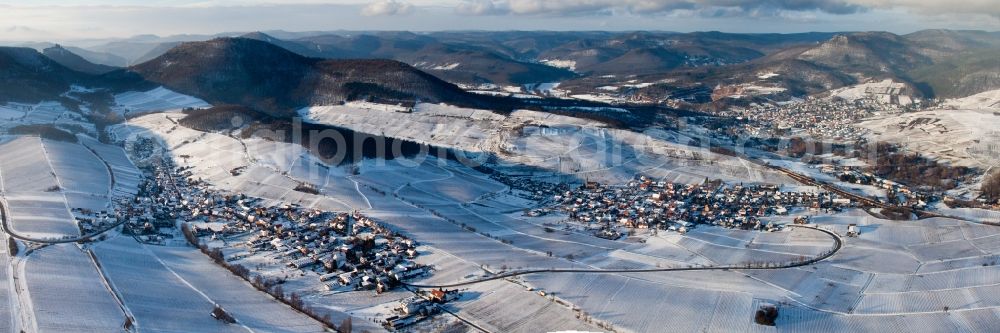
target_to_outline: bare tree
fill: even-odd
[[[981,187],[982,195],[988,200],[992,202],[996,202],[1000,197],[1000,170],[992,174],[987,176],[983,182]]]
[[[211,313],[211,315],[215,318],[228,324],[232,324],[236,322],[235,318],[230,315],[223,309],[219,306],[217,304]]]
[[[348,316],[348,317],[343,320],[340,325],[338,329],[338,333],[351,333],[352,331],[352,318]]]

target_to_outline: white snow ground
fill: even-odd
[[[149,91],[141,92],[136,91],[119,94],[114,96],[115,102],[122,110],[123,114],[127,114],[131,115],[187,108],[205,108],[212,107],[208,103],[198,98],[178,93],[163,87],[159,87]]]
[[[35,137],[8,138],[6,142],[0,143],[0,183],[11,227],[14,231],[31,237],[54,238],[79,235],[79,231],[68,206],[67,197],[63,194],[61,185],[43,147],[43,140]]]
[[[91,138],[80,136],[80,143],[97,155],[105,165],[105,167],[110,167],[114,183],[111,194],[112,198],[128,197],[134,195],[138,192],[138,186],[142,177],[141,173],[138,169],[128,158],[124,150],[120,147],[101,143]]]
[[[0,191],[9,211],[12,228],[27,237],[57,238],[80,235],[71,209],[82,208],[97,211],[107,209],[110,198],[117,198],[135,192],[140,175],[137,169],[129,162],[121,148],[102,144],[88,137],[80,136],[81,144],[41,139],[37,137],[18,136],[0,139]],[[116,187],[111,188],[113,178]]]
[[[871,119],[859,125],[872,131],[872,139],[897,143],[912,151],[918,151],[923,154],[960,165],[979,167],[987,167],[997,165],[1000,161],[1000,115],[988,110],[932,110],[906,113],[890,117]]]
[[[43,101],[35,104],[13,103],[8,103],[4,105],[0,105],[0,129],[8,129],[22,125],[51,125],[72,132],[79,132],[90,135],[97,135],[96,127],[85,118],[83,114],[69,110],[59,102],[53,101]],[[80,112],[86,113],[85,109]]]
[[[227,325],[209,316],[215,304],[189,285],[179,276],[172,273],[146,248],[130,238],[118,237],[99,243],[93,250],[113,288],[122,296],[124,302],[134,317],[137,325],[141,331],[162,333],[207,331],[216,332],[247,332],[237,325]]]
[[[856,101],[862,99],[870,98],[886,104],[890,104],[892,96],[897,96],[899,105],[907,105],[911,104],[913,100],[910,93],[906,92],[906,84],[888,79],[880,81],[867,82],[845,87],[834,89],[828,92],[833,97],[837,97],[849,101]]]
[[[314,320],[265,294],[254,289],[250,284],[221,267],[213,263],[210,258],[190,247],[176,247],[150,246],[149,248],[157,260],[184,279],[189,286],[221,306],[243,325],[254,331],[281,332],[299,332],[303,333],[324,331],[323,326]]]
[[[945,102],[943,106],[950,108],[954,108],[962,110],[978,110],[982,109],[991,110],[1000,110],[1000,89],[980,93],[962,98],[952,99]]]
[[[107,332],[120,331],[125,321],[125,315],[110,292],[103,284],[99,273],[87,254],[74,244],[62,244],[49,246],[33,252],[25,259],[23,277],[26,281],[27,292],[30,297],[34,321],[33,327],[40,332]]]

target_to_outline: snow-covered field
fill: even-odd
[[[736,272],[649,273],[612,275],[533,275],[523,278],[531,285],[570,302],[598,318],[607,318],[617,328],[627,331],[648,331],[653,327],[682,327],[684,331],[710,330],[718,315],[723,315],[731,331],[760,329],[750,321],[756,302],[783,303],[776,330],[781,331],[841,331],[846,328],[887,329],[918,322],[921,331],[976,331],[979,320],[969,320],[987,314],[993,317],[1000,306],[995,300],[995,285],[1000,283],[1000,270],[994,269],[1000,244],[1000,228],[944,219],[902,222],[879,220],[854,211],[834,216],[813,218],[819,225],[844,232],[848,223],[858,223],[862,228],[861,238],[846,238],[845,248],[828,261],[809,267],[775,270]],[[825,249],[823,235],[808,230],[758,234],[730,230],[697,228],[686,236],[671,235],[664,238],[714,262],[737,259],[752,244],[751,249],[790,252],[797,249],[807,256]],[[669,253],[672,247],[650,241],[626,250],[646,254]],[[615,251],[611,258],[629,258],[636,264],[643,258]],[[696,263],[675,252],[671,258]],[[708,241],[714,248],[692,245]],[[662,312],[685,315],[655,316]]]
[[[224,308],[242,324],[254,331],[281,332],[323,332],[323,326],[317,322],[267,295],[258,291],[245,281],[212,262],[210,258],[191,247],[171,247],[151,246],[149,250],[171,271],[179,275],[190,286]]]
[[[110,176],[104,163],[89,150],[79,144],[53,141],[44,141],[42,146],[64,193],[71,193],[92,196],[103,197],[106,201],[111,181]],[[76,205],[70,205],[74,207],[81,207]]]
[[[35,193],[9,193],[4,196],[5,205],[8,211],[10,224],[13,231],[25,236],[39,238],[60,238],[79,235],[79,230],[67,205],[66,197],[59,193],[37,192]]]
[[[566,176],[570,179],[599,181],[606,183],[624,183],[639,173],[653,178],[680,183],[701,183],[707,178],[735,182],[764,182],[780,184],[791,183],[790,179],[764,168],[738,158],[716,154],[709,151],[661,139],[658,132],[640,133],[624,130],[552,124],[544,126],[524,126],[520,135],[512,137],[502,148],[500,156],[509,156],[503,162],[511,164],[531,166],[552,171],[553,176]]]
[[[670,287],[642,279],[610,274],[577,275],[561,274],[549,276],[529,276],[525,278],[528,283],[557,297],[578,306],[584,313],[612,323],[616,328],[632,332],[649,332],[668,327],[679,332],[712,331],[744,331],[751,324],[753,298],[749,293],[727,292],[681,287]]]
[[[849,101],[855,101],[860,99],[871,98],[883,103],[888,104],[892,101],[892,96],[896,96],[899,105],[908,105],[912,103],[911,93],[906,91],[906,84],[888,79],[879,81],[866,82],[829,91],[830,96],[840,98]]]
[[[108,332],[119,331],[125,322],[126,317],[111,293],[105,286],[97,269],[86,253],[74,244],[63,244],[50,246],[34,251],[25,260],[23,273],[31,303],[35,322],[32,326],[40,332]]]
[[[572,60],[548,59],[544,59],[540,61],[540,62],[549,66],[567,69],[573,71],[576,67],[576,61]]]
[[[53,101],[44,101],[36,104],[11,103],[4,105],[0,105],[0,129],[6,129],[21,125],[54,125],[63,129],[68,129],[73,132],[81,131],[89,135],[96,135],[96,127],[91,123],[81,114],[70,110],[60,103]]]
[[[911,152],[918,152],[922,155],[945,163],[976,168],[982,171],[991,170],[1000,164],[1000,110],[980,109],[940,109],[934,110],[904,113],[890,117],[877,118],[865,121],[858,125],[871,131],[870,139],[898,144]],[[971,182],[948,193],[952,195],[962,197],[976,197],[979,189],[979,184]]]
[[[124,150],[120,147],[101,143],[89,137],[80,137],[80,143],[92,151],[106,164],[105,167],[110,166],[113,179],[114,179],[114,188],[112,188],[112,197],[119,197],[135,195],[138,191],[138,186],[142,176],[140,171],[128,158]]]
[[[936,209],[941,213],[950,216],[958,217],[978,221],[1000,224],[1000,211],[974,208],[949,208],[944,205],[939,205]]]
[[[173,332],[193,332],[202,330],[216,332],[247,332],[243,328],[233,325],[226,325],[210,316],[215,304],[192,287],[180,276],[173,273],[146,248],[130,238],[119,237],[98,244],[93,250],[114,289],[121,295],[126,306],[134,317],[137,325],[141,331],[162,333]]]
[[[32,124],[44,124],[53,123],[69,111],[57,102],[44,102],[38,104],[27,110],[22,122]]]
[[[43,140],[36,137],[5,138],[6,142],[0,143],[0,183],[11,226],[16,232],[35,237],[50,237],[55,238],[78,235],[79,231],[70,212],[66,196],[61,193],[61,187],[43,147]]]
[[[997,165],[1000,161],[1000,115],[988,110],[933,110],[907,113],[890,117],[871,119],[859,125],[872,131],[871,139],[897,143],[912,151],[959,165],[986,168]]]
[[[3,192],[41,192],[58,186],[54,173],[49,165],[48,160],[42,147],[42,140],[36,137],[15,137],[4,139],[0,146],[0,174],[3,180]]]
[[[944,103],[945,107],[967,110],[976,110],[983,109],[996,111],[1000,111],[1000,89],[980,93],[967,97],[948,100]]]
[[[123,109],[123,113],[128,114],[138,114],[161,111],[189,108],[205,108],[212,107],[208,103],[198,98],[181,94],[163,87],[159,87],[150,91],[140,92],[136,91],[119,94],[114,96],[115,102]]]
[[[483,145],[488,138],[497,136],[500,131],[505,117],[489,111],[451,107],[433,104],[418,104],[411,113],[397,112],[394,107],[388,106],[381,107],[351,103],[337,106],[319,106],[306,108],[299,111],[306,121],[347,127],[360,132],[377,134],[431,144],[456,148],[471,152],[488,151],[489,147]]]
[[[595,102],[612,104],[619,103],[627,102],[626,98],[604,94],[573,94],[568,97],[576,99]]]
[[[215,264],[206,256],[196,249],[188,247],[167,247],[142,245],[130,238],[119,237],[99,244],[94,251],[115,290],[121,294],[126,306],[134,316],[141,331],[154,332],[243,332],[247,331],[270,332],[323,332],[321,324],[263,293],[256,290],[248,283]],[[221,306],[239,322],[235,325],[227,325],[211,317],[210,313],[216,304]]]
[[[465,318],[493,332],[544,332],[567,331],[594,332],[601,331],[598,327],[575,319],[575,312],[566,306],[527,290],[520,285],[503,281],[494,281],[473,286],[465,292],[477,296],[464,298],[450,305],[459,309]]]
[[[462,64],[460,63],[450,63],[452,64],[443,65],[439,65],[431,67],[430,68],[430,69],[437,70],[453,70],[457,68]]]
[[[12,229],[29,237],[58,238],[80,234],[70,209],[83,208],[98,211],[108,207],[111,190],[112,177],[108,170],[108,164],[86,146],[80,144],[40,139],[36,137],[8,137],[0,140],[0,185],[3,199],[9,211]],[[116,178],[116,189],[131,188],[126,191],[134,194],[139,175],[132,165],[131,171]],[[98,149],[108,152],[119,148],[98,143],[94,140],[81,136],[81,140]],[[116,157],[123,160],[111,160],[110,164],[121,165],[129,160],[121,153]]]
[[[7,105],[0,105],[0,120],[8,121],[12,121],[20,119],[25,116],[25,111],[15,106]]]

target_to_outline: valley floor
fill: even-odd
[[[532,191],[517,188],[456,161],[426,156],[390,160],[370,159],[347,165],[329,165],[298,145],[220,132],[204,132],[178,125],[183,113],[169,112],[140,116],[110,128],[111,137],[130,149],[102,144],[82,133],[76,143],[22,136],[0,137],[0,203],[4,208],[4,236],[14,236],[17,246],[0,248],[0,319],[1,332],[97,332],[120,331],[179,332],[320,332],[326,326],[253,287],[177,237],[155,246],[125,235],[95,212],[136,196],[142,174],[136,165],[148,158],[135,148],[143,137],[154,141],[154,154],[165,153],[187,173],[221,193],[236,193],[262,199],[264,205],[294,205],[320,211],[359,212],[418,242],[416,262],[431,268],[431,273],[406,282],[416,285],[469,284],[458,287],[458,298],[441,306],[443,313],[406,329],[416,331],[448,330],[502,332],[573,331],[645,332],[662,330],[723,332],[738,331],[830,332],[887,330],[950,331],[990,331],[990,324],[1000,318],[1000,265],[1000,227],[945,218],[901,222],[878,219],[857,208],[831,213],[800,208],[785,216],[761,217],[762,221],[790,225],[796,216],[810,216],[812,226],[845,236],[849,225],[857,225],[859,237],[843,237],[843,248],[824,261],[802,267],[762,270],[738,269],[676,272],[542,273],[478,282],[497,273],[536,269],[622,270],[785,263],[824,255],[836,244],[826,233],[806,228],[787,228],[773,232],[743,231],[701,224],[684,233],[638,229],[621,238],[603,239],[573,223],[561,210],[545,210],[548,199]],[[473,152],[498,152],[499,170],[523,170],[522,179],[621,182],[640,174],[665,182],[699,183],[708,178],[799,187],[791,178],[737,157],[701,151],[679,143],[687,139],[675,133],[638,133],[608,129],[585,121],[546,117],[526,112],[505,118],[453,108],[425,106],[401,117],[422,117],[412,129],[390,120],[380,126],[408,139]],[[249,249],[248,234],[211,239],[207,246],[221,248],[228,263],[241,264],[260,276],[280,278],[286,291],[293,292],[308,306],[325,312],[333,322],[352,321],[356,330],[381,331],[397,306],[415,295],[404,287],[378,294],[372,290],[330,290],[315,270],[292,268],[272,252]],[[333,106],[304,111],[318,121],[335,122],[361,130],[390,110],[369,110],[356,116]],[[755,324],[754,313],[764,304],[776,304],[781,311],[774,327]],[[457,136],[435,124],[459,113],[473,129]],[[949,211],[976,221],[994,221],[994,212],[976,210]],[[237,320],[227,325],[209,315],[218,306]],[[134,107],[160,101],[145,95],[126,96]],[[813,171],[791,161],[787,169]],[[177,99],[176,104],[199,105],[197,100]]]

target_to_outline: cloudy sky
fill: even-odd
[[[424,31],[451,30],[628,30],[764,32],[842,31],[879,30],[904,33],[930,28],[1000,30],[1000,5],[994,0],[587,0],[239,0],[0,0],[0,41],[37,40],[59,41],[86,38],[124,37],[140,34],[174,35],[267,30],[307,31],[324,30],[401,30]]]

